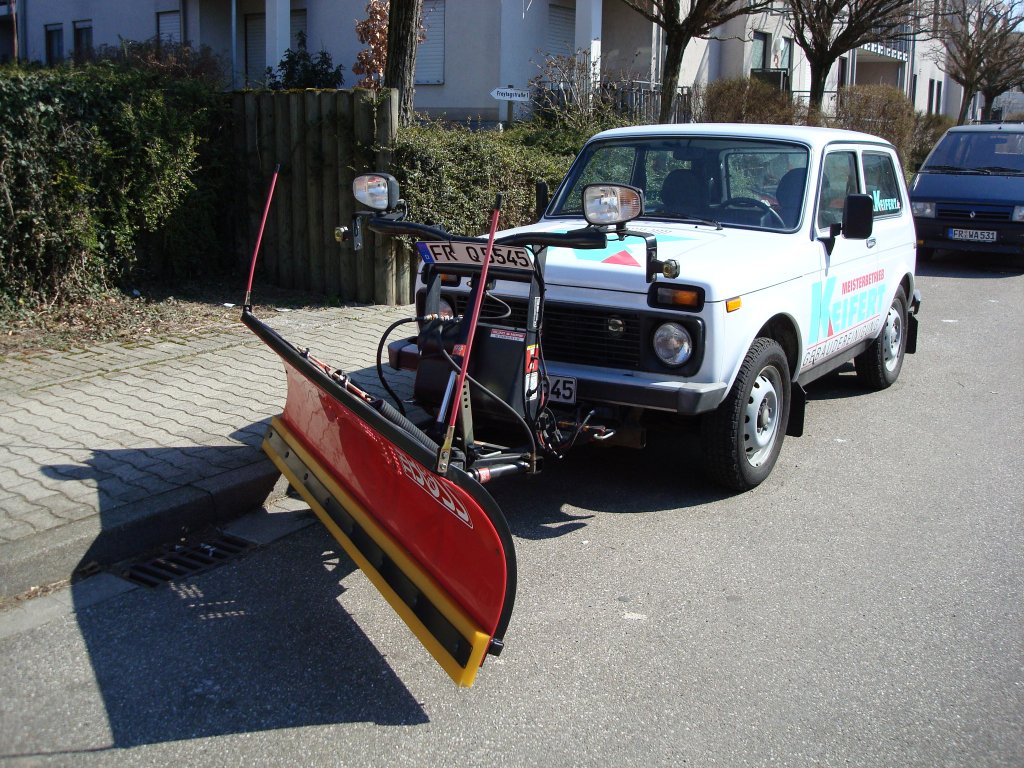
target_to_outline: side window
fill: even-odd
[[[817,222],[819,228],[828,228],[832,223],[841,223],[846,195],[857,193],[858,188],[856,156],[854,152],[830,152],[824,160],[819,191]]]
[[[865,185],[865,192],[871,196],[873,201],[873,214],[875,218],[898,214],[902,211],[903,207],[900,190],[891,156],[883,153],[865,152],[862,157]]]

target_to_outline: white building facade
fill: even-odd
[[[417,54],[416,110],[456,120],[498,121],[506,118],[508,105],[490,96],[498,87],[524,88],[541,73],[546,56],[586,51],[599,68],[598,77],[609,79],[627,78],[652,84],[660,79],[663,51],[661,30],[618,0],[424,0],[426,37]],[[345,85],[353,85],[359,78],[350,71],[361,45],[354,24],[365,16],[365,0],[17,0],[17,24],[21,59],[54,63],[121,40],[164,40],[208,46],[228,64],[234,89],[260,84],[268,66],[275,67],[289,47],[295,48],[299,31],[305,33],[310,52],[325,50],[346,70]],[[809,91],[809,67],[790,33],[781,2],[777,10],[734,19],[718,30],[717,39],[692,41],[685,52],[680,84],[694,86],[722,79],[755,75],[776,82],[799,97]],[[909,43],[896,46],[866,45],[843,56],[830,74],[827,92],[849,84],[885,83],[898,87],[912,99],[917,111],[957,116],[962,90],[938,68],[933,43]],[[14,28],[11,0],[0,0],[0,60],[11,57]]]

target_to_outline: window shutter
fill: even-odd
[[[177,43],[181,43],[181,33],[180,14],[176,11],[169,12],[161,12],[157,14],[157,29],[158,39],[162,42]]]
[[[549,20],[547,40],[547,53],[551,56],[573,56],[575,52],[575,9],[551,4],[549,8]]]
[[[245,70],[246,80],[252,84],[262,83],[265,79],[266,59],[266,33],[265,16],[261,14],[254,14],[245,16]]]
[[[423,0],[423,19],[426,30],[426,38],[417,49],[415,84],[444,84],[445,20],[445,0]]]

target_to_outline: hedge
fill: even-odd
[[[0,300],[4,305],[63,302],[115,284],[133,269],[182,278],[223,258],[228,233],[221,201],[229,198],[231,153],[225,141],[229,124],[228,103],[216,89],[203,81],[105,62],[78,68],[34,69],[0,68]]]

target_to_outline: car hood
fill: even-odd
[[[659,260],[675,259],[680,265],[680,277],[669,282],[662,278],[658,281],[696,286],[704,289],[706,301],[720,301],[801,277],[798,260],[784,257],[788,245],[791,255],[792,239],[803,235],[725,228],[720,230],[704,225],[647,225],[635,222],[635,231],[657,235]],[[548,248],[544,279],[549,289],[561,286],[646,294],[650,286],[646,279],[646,251],[644,238],[630,236],[620,240],[611,234],[604,249]],[[500,233],[505,234],[533,231],[564,232],[578,227],[564,221],[545,222]],[[581,219],[577,226],[585,226]]]
[[[936,173],[926,172],[917,174],[912,183],[910,193],[912,199],[924,201],[945,201],[952,202],[1019,205],[1024,199],[1024,176]]]

